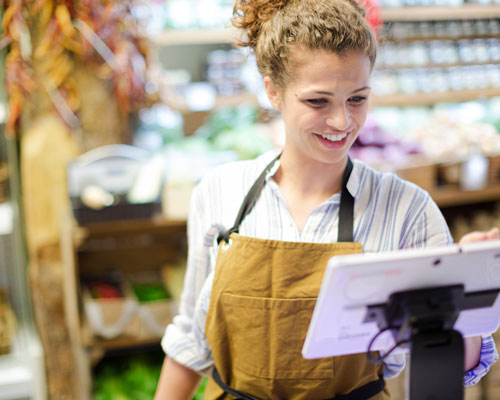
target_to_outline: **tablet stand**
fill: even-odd
[[[409,400],[454,400],[463,399],[464,351],[462,334],[452,328],[462,310],[493,306],[500,289],[464,293],[464,285],[451,285],[418,290],[414,290],[392,293],[387,303],[368,306],[365,322],[376,322],[380,330],[391,330],[396,343],[409,343],[410,351],[409,382]]]

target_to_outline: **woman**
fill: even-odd
[[[388,357],[383,366],[370,363],[363,354],[307,361],[301,357],[301,350],[327,260],[334,255],[444,245],[452,242],[449,231],[436,205],[423,190],[390,174],[378,173],[360,162],[348,160],[348,152],[367,116],[370,79],[376,56],[376,40],[359,5],[353,0],[297,0],[285,1],[241,0],[236,3],[234,24],[246,32],[249,46],[254,50],[270,101],[282,113],[286,131],[286,143],[280,155],[267,154],[255,160],[224,165],[201,182],[194,192],[188,229],[189,241],[188,267],[180,314],[168,328],[162,343],[167,355],[155,399],[189,399],[202,374],[211,374],[205,399],[228,398],[228,393],[247,399],[323,399],[390,398],[382,377],[396,376],[404,366],[404,358]],[[491,337],[467,339],[466,362],[466,383],[475,383],[496,359]],[[484,234],[485,238],[498,237],[497,230]],[[480,357],[484,368],[476,368]]]

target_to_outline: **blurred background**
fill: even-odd
[[[183,282],[186,257],[186,222],[191,191],[203,175],[221,163],[254,157],[284,144],[283,125],[279,115],[270,107],[252,55],[231,45],[238,35],[229,25],[233,3],[226,0],[35,0],[4,0],[0,2],[0,282],[0,400],[38,399],[153,399],[163,357],[159,342],[164,329],[175,313]],[[369,117],[350,155],[382,171],[391,171],[427,190],[441,209],[456,241],[466,232],[500,226],[500,8],[499,0],[385,0],[365,3],[381,44],[373,79]],[[500,399],[500,366],[495,366],[479,385],[466,390],[467,400]],[[404,375],[390,383],[396,400],[404,398]],[[202,398],[203,383],[195,398]]]

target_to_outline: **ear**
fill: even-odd
[[[265,76],[264,79],[264,83],[267,95],[270,102],[275,109],[280,110],[281,110],[281,102],[280,95],[277,89],[269,76]]]

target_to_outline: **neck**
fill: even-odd
[[[339,163],[331,164],[319,162],[311,162],[311,160],[300,162],[294,157],[289,157],[285,150],[280,158],[280,167],[275,176],[275,180],[282,189],[292,190],[299,196],[311,197],[323,200],[342,190],[342,182],[347,160],[343,159]]]

